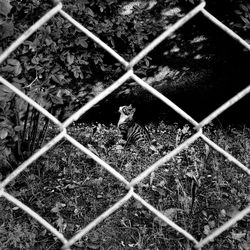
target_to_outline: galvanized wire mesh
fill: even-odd
[[[63,5],[60,2],[33,25],[0,55],[0,64],[21,44],[33,33],[56,14],[60,14],[108,52],[122,64],[126,67],[127,72],[110,86],[69,117],[66,121],[62,123],[54,116],[2,77],[0,75],[0,82],[6,86],[51,120],[60,129],[60,133],[40,149],[24,162],[0,183],[0,195],[19,207],[28,214],[37,220],[63,243],[63,249],[69,249],[73,244],[115,211],[121,207],[132,197],[141,203],[153,213],[187,238],[194,243],[195,247],[199,249],[226,230],[250,212],[250,205],[236,215],[205,238],[199,241],[195,239],[192,235],[182,228],[177,225],[147,202],[134,191],[134,186],[139,183],[163,164],[171,159],[199,138],[201,138],[206,143],[250,175],[250,169],[243,164],[203,134],[202,130],[203,126],[209,123],[220,114],[237,102],[250,92],[250,85],[241,91],[213,112],[200,122],[195,121],[194,119],[175,104],[141,79],[133,71],[133,67],[154,48],[197,14],[201,13],[220,28],[250,51],[250,45],[230,29],[205,10],[205,2],[202,2],[159,36],[129,62],[128,62],[81,24],[79,23],[62,9]],[[127,181],[124,177],[113,168],[73,138],[67,132],[67,127],[87,111],[118,88],[127,80],[131,78],[141,86],[158,98],[192,124],[197,129],[196,133],[172,151],[153,164],[131,181]],[[6,191],[4,187],[8,184],[32,163],[56,144],[64,138],[70,142],[84,153],[88,155],[119,180],[127,186],[128,190],[127,194],[120,200],[110,208],[94,220],[69,240],[53,226],[31,209]]]

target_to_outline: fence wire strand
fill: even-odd
[[[250,92],[250,85],[241,91],[209,115],[199,123],[178,106],[145,82],[134,73],[132,69],[137,63],[165,39],[200,12],[209,20],[250,51],[250,45],[233,31],[208,12],[205,8],[205,2],[203,1],[172,26],[167,29],[140,52],[129,62],[128,62],[110,47],[62,9],[63,5],[59,2],[56,6],[49,11],[9,46],[0,56],[0,64],[20,45],[32,34],[55,15],[58,13],[98,44],[120,62],[128,71],[110,86],[69,117],[66,121],[62,123],[45,109],[5,79],[0,76],[0,82],[6,86],[23,99],[48,118],[59,127],[60,133],[25,161],[0,183],[0,197],[4,197],[34,218],[46,228],[61,241],[63,245],[62,249],[67,250],[91,230],[118,209],[122,207],[127,201],[133,198],[140,202],[147,208],[170,226],[182,234],[188,239],[193,242],[196,248],[200,249],[245,216],[250,213],[250,206],[244,209],[205,238],[198,242],[192,235],[172,221],[134,192],[133,187],[138,184],[150,174],[179,153],[184,149],[188,147],[199,138],[236,165],[244,171],[250,176],[250,169],[216,144],[203,134],[202,128],[211,121]],[[193,125],[198,131],[184,142],[169,153],[150,166],[130,182],[103,160],[81,144],[76,140],[67,134],[67,127],[95,105],[109,95],[123,84],[130,78],[137,82],[141,86],[166,104]],[[94,160],[126,186],[128,190],[127,194],[102,214],[68,240],[56,229],[34,211],[6,191],[5,187],[19,175],[24,170],[46,152],[59,142],[63,138]]]

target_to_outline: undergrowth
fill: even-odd
[[[218,152],[208,147],[200,138],[141,182],[135,188],[136,192],[149,203],[199,240],[205,237],[250,204],[250,177]],[[127,191],[124,185],[91,158],[66,141],[62,141],[25,170],[7,187],[7,191],[26,204],[55,227],[68,238],[72,237],[76,232],[83,228],[123,197]],[[106,126],[102,124],[85,124],[75,125],[68,129],[69,134],[102,159],[130,181],[156,161],[174,149],[193,134],[192,130],[187,125],[180,129],[178,124],[170,125],[163,123],[148,126],[152,140],[151,148],[124,147],[125,144],[114,125]],[[140,203],[132,199],[91,231],[70,249],[192,249],[192,244],[182,235],[162,221]],[[0,249],[60,249],[61,243],[46,229],[19,208],[0,198]],[[247,166],[249,166],[250,154],[250,129],[245,127],[241,129],[230,128],[224,129],[209,126],[203,130],[208,137]],[[250,249],[250,218],[248,215],[203,248],[205,249]],[[50,128],[47,140],[53,138],[58,131],[54,128]]]

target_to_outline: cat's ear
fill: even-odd
[[[130,104],[128,107],[132,109],[132,105]]]
[[[132,111],[130,112],[135,113],[136,109],[137,108],[132,108]]]

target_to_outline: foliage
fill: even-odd
[[[1,66],[0,71],[2,76],[11,82],[35,101],[62,120],[101,91],[124,72],[122,66],[118,63],[105,51],[61,16],[56,15],[23,43]],[[165,27],[172,24],[193,7],[194,1],[166,1],[160,0],[151,8],[149,3],[142,3],[133,7],[130,15],[122,15],[127,1],[112,0],[86,1],[71,0],[64,2],[64,10],[96,35],[128,61],[165,29]],[[4,87],[0,86],[1,94],[0,98],[1,106],[0,128],[2,160],[8,164],[12,165],[19,160],[26,158],[42,144],[48,125],[48,120],[27,104]],[[0,14],[1,52],[15,39],[26,30],[40,17],[52,8],[52,1],[21,1],[0,0]],[[228,3],[225,9],[224,4],[209,0],[208,9],[222,11],[218,13],[227,24],[237,28],[243,36],[249,33],[249,4],[241,0]],[[182,49],[188,45],[195,35],[199,35],[202,29],[207,29],[203,22],[201,27],[197,29],[197,25],[170,38],[170,42],[159,47],[162,52],[175,48],[177,42]],[[161,57],[157,49],[141,61],[135,71],[140,76],[147,76],[156,69],[155,65],[161,64]],[[191,46],[186,57],[188,61],[198,55],[197,49],[201,46],[207,49],[202,52],[211,55],[205,42]],[[183,58],[183,53],[172,53],[167,61],[173,68],[176,56]],[[164,17],[162,10],[166,12],[176,7],[180,8],[180,12],[175,15]],[[128,90],[120,88],[119,99]]]
[[[0,68],[1,75],[51,113],[63,121],[73,112],[99,93],[124,72],[123,67],[106,52],[61,16],[57,15],[31,36],[4,61]],[[219,171],[218,166],[232,167],[222,157],[214,152],[206,159],[205,148],[200,141],[184,151],[138,187],[138,192],[164,213],[175,220],[198,237],[203,237],[229,217],[228,206],[236,210],[235,202],[249,203],[247,180],[239,182],[243,175],[237,169],[227,172],[223,168]],[[13,194],[32,207],[67,235],[71,235],[88,223],[93,218],[124,194],[125,188],[92,160],[65,142],[41,160],[29,173],[22,173],[23,181],[17,180],[9,187]],[[172,24],[191,9],[196,1],[167,1],[159,0],[151,9],[147,3],[134,7],[130,15],[120,15],[127,1],[109,0],[88,1],[71,0],[64,2],[64,10],[96,35],[128,61],[133,57],[168,26]],[[2,84],[0,87],[0,159],[1,165],[0,180],[43,145],[44,141],[56,134],[48,119]],[[176,126],[158,125],[149,125],[153,136],[156,150],[148,152],[138,151],[135,147],[125,151],[115,126],[108,127],[101,125],[85,125],[78,130],[72,132],[75,137],[93,152],[101,157],[128,179],[133,178],[161,156],[167,153],[180,143],[183,137],[191,135],[190,128],[179,130],[181,137],[175,136]],[[172,231],[139,204],[132,202],[94,231],[87,237],[80,241],[79,245],[93,249],[100,246],[107,248],[110,244],[115,248],[121,247],[124,242],[130,247],[151,248],[158,246],[188,247],[186,240]],[[221,38],[210,33],[210,26],[202,20],[201,25],[191,23],[189,29],[180,31],[142,60],[134,70],[141,78],[150,75],[167,58],[158,55],[168,55],[167,63],[173,68],[186,68],[186,63],[179,63],[184,57],[191,65],[197,55],[206,55],[209,59],[216,58],[213,44]],[[56,249],[58,244],[48,232],[19,214],[20,210],[0,200],[1,205],[0,222],[0,249],[27,249],[40,246],[44,249],[50,244]],[[52,2],[38,0],[30,1],[0,0],[0,52],[4,49],[52,7]],[[250,4],[246,1],[221,1],[207,0],[207,9],[226,24],[248,40],[249,36]],[[226,135],[222,130],[210,129],[207,134],[246,164],[249,162],[249,131],[240,132],[231,128]],[[239,247],[246,249],[249,236],[243,225],[249,225],[249,221],[243,221],[227,234],[225,242],[222,236],[215,244],[215,248],[222,245],[233,249]],[[177,15],[163,17],[162,10],[166,12],[176,7],[181,8]],[[200,204],[194,202],[195,195],[194,180],[197,181],[198,193]],[[189,213],[200,209],[203,215],[195,217]],[[127,90],[125,86],[117,95],[121,98]],[[208,38],[214,37],[208,42],[201,35],[204,30]],[[206,208],[207,204],[214,207],[212,212]],[[192,43],[197,35],[201,41]],[[188,47],[188,53],[179,52]],[[220,199],[229,206],[219,204]],[[177,84],[181,85],[183,81],[178,78]],[[171,236],[169,241],[165,239],[165,235]],[[89,196],[83,200],[82,194]],[[185,76],[190,80],[190,73]],[[190,85],[187,80],[183,85]],[[102,240],[104,233],[106,242]],[[230,193],[230,198],[224,193]],[[179,243],[175,242],[177,236]]]
[[[199,239],[206,237],[212,231],[224,223],[249,204],[249,184],[250,178],[216,151],[206,147],[203,141],[198,140],[152,174],[135,187],[136,192],[152,205],[163,213],[176,223]],[[122,183],[115,178],[93,160],[66,141],[60,143],[44,155],[11,183],[6,190],[36,211],[68,238],[72,236],[124,196],[127,191]],[[149,124],[148,128],[152,138],[152,142],[156,150],[143,150],[133,147],[124,149],[124,144],[115,126],[107,126],[100,124],[77,124],[68,129],[70,135],[108,163],[117,171],[130,181],[154,162],[177,146],[192,135],[192,131],[187,124],[181,129],[178,124],[170,125],[162,122],[158,124]],[[191,249],[191,243],[184,237],[168,226],[138,202],[132,200],[91,231],[74,245],[72,249],[83,248],[88,249]],[[0,241],[4,249],[20,249],[24,248],[47,249],[60,249],[60,243],[54,239],[48,231],[28,216],[22,216],[23,212],[16,207],[10,206],[5,200],[1,199],[0,227],[1,233]],[[204,132],[208,137],[225,149],[244,164],[248,164],[250,156],[249,146],[250,132],[248,128],[239,129],[231,128],[223,129],[208,125]],[[221,235],[203,249],[249,249],[249,215]],[[47,134],[47,139],[51,139],[58,131],[50,127]],[[195,191],[193,208],[191,211],[193,191],[192,179],[196,180],[197,186]]]

